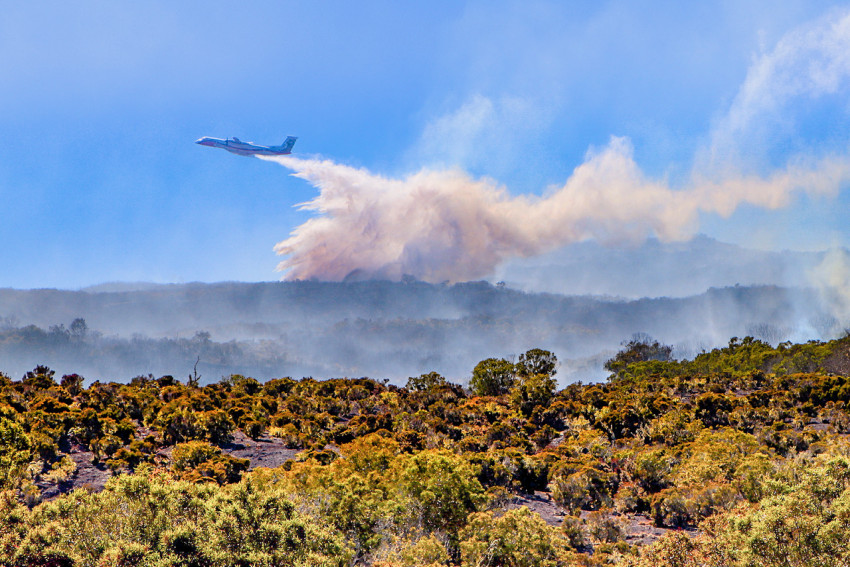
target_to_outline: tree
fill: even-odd
[[[61,378],[60,385],[72,396],[78,395],[83,389],[84,378],[77,374],[71,374],[69,375],[65,375]]]
[[[56,386],[56,383],[54,379],[55,372],[46,366],[38,365],[32,371],[28,371],[25,375],[22,382],[28,390],[46,390]]]
[[[69,329],[71,336],[76,339],[84,339],[88,332],[88,327],[85,319],[81,318],[76,318],[70,323]]]
[[[468,515],[476,510],[485,498],[483,488],[477,479],[478,469],[462,457],[446,451],[425,450],[411,455],[400,455],[393,463],[392,467],[398,491],[408,503],[404,508],[412,515],[415,524],[427,531],[439,530],[450,536],[465,524]]]
[[[605,362],[604,368],[618,375],[626,366],[633,363],[652,361],[659,361],[666,362],[672,360],[672,355],[673,347],[669,345],[663,345],[648,335],[644,334],[635,334],[631,340],[623,344],[624,348],[617,353],[613,358]]]
[[[203,441],[192,441],[175,445],[172,454],[172,469],[179,474],[183,479],[192,481],[205,480],[213,480],[221,484],[236,482],[249,465],[249,459],[241,459],[222,453],[221,449]]]
[[[470,381],[470,387],[475,394],[481,396],[497,396],[505,394],[509,391],[515,380],[515,365],[504,359],[488,358],[478,363],[474,368],[472,377]]]
[[[534,348],[520,355],[516,368],[517,374],[521,376],[541,375],[552,376],[556,374],[557,357],[552,352],[538,348]]]
[[[549,374],[540,374],[521,375],[518,379],[516,384],[511,390],[511,402],[524,416],[530,416],[536,407],[540,407],[547,406],[554,397],[557,387],[555,380]]]
[[[460,546],[463,566],[496,565],[507,567],[553,567],[568,564],[570,543],[557,529],[550,526],[537,514],[523,506],[498,515],[491,511],[472,514],[468,525],[461,534],[462,539]]]
[[[441,386],[446,384],[445,378],[436,372],[432,372],[420,375],[419,377],[409,377],[406,388],[410,391],[426,391],[438,389]]]

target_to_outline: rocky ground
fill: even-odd
[[[632,545],[645,545],[653,542],[670,530],[654,526],[651,518],[643,514],[620,514],[613,517],[614,522],[621,527],[626,542]],[[512,498],[507,507],[514,508],[521,506],[525,506],[540,516],[544,521],[553,526],[562,526],[567,513],[564,509],[557,505],[548,492],[538,491],[531,495],[519,495]],[[581,512],[581,518],[587,520],[590,516],[590,512]],[[687,530],[695,535],[696,530]]]
[[[300,450],[286,448],[281,439],[272,437],[264,436],[254,441],[238,430],[230,443],[222,447],[223,451],[237,458],[246,458],[250,460],[249,471],[259,467],[276,468],[288,460],[294,459]]]

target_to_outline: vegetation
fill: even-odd
[[[185,384],[170,376],[134,378],[129,384],[91,382],[73,374],[59,378],[40,365],[17,381],[0,374],[0,565],[237,565],[514,566],[599,565],[748,566],[847,565],[850,560],[850,339],[773,346],[747,336],[689,360],[671,360],[671,350],[648,337],[636,337],[607,363],[612,373],[606,383],[555,386],[556,356],[534,348],[513,362],[492,357],[474,367],[467,390],[434,372],[410,378],[405,388],[365,378],[325,380],[280,378],[263,382],[235,374],[202,388],[192,376]],[[249,461],[232,455],[235,435],[299,451],[278,468],[251,468]],[[79,485],[84,471],[93,468],[111,476],[105,487]],[[559,506],[562,517],[546,514]]]

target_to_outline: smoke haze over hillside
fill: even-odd
[[[644,333],[675,346],[674,356],[690,357],[702,350],[726,344],[731,336],[753,336],[772,342],[836,337],[847,323],[825,308],[818,291],[770,286],[715,289],[692,297],[629,300],[530,293],[482,282],[442,285],[414,282],[367,281],[342,283],[301,281],[297,282],[161,285],[133,291],[0,290],[0,370],[15,376],[44,363],[60,373],[78,372],[90,379],[125,381],[139,374],[170,374],[184,379],[196,366],[206,382],[237,372],[262,379],[282,376],[351,377],[368,376],[404,384],[406,377],[435,370],[454,381],[465,384],[475,363],[489,357],[514,357],[537,346],[555,352],[561,362],[558,377],[562,384],[577,380],[597,380],[606,376],[601,367],[633,334]],[[86,333],[70,323],[77,318],[86,319]]]

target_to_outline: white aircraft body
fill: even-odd
[[[258,155],[289,155],[298,137],[288,136],[281,146],[263,146],[254,144],[250,142],[244,142],[235,137],[222,140],[216,138],[204,137],[196,141],[197,144],[223,149],[236,154],[245,156]]]

